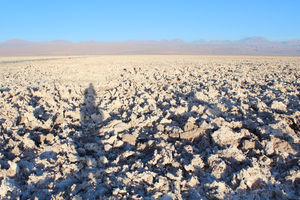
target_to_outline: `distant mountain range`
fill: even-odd
[[[236,41],[222,40],[216,40],[208,41],[202,40],[191,42],[186,42],[180,39],[172,40],[168,40],[152,41],[154,40],[140,41],[132,40],[121,42],[102,42],[90,41],[74,43],[69,41],[59,40],[43,42],[33,42],[17,39],[9,40],[5,42],[0,42],[0,56],[35,56],[50,55],[48,56],[57,55],[82,55],[115,54],[202,54],[245,55],[279,55],[300,56],[300,40],[295,40],[280,42],[282,41],[270,41],[262,37],[251,37]]]

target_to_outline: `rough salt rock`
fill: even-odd
[[[36,119],[33,113],[34,112],[29,112],[31,113],[25,113],[24,115],[26,118],[27,119],[25,125],[30,128],[38,127],[42,127],[43,126],[42,122]]]
[[[107,120],[110,116],[109,112],[107,110],[101,109],[100,110],[100,114],[102,118],[102,122],[103,121]]]
[[[283,102],[277,101],[273,101],[271,105],[271,108],[275,110],[280,110],[278,111],[286,112],[287,107]]]
[[[197,113],[197,111],[198,109],[196,105],[194,105],[190,108],[190,112]]]
[[[160,124],[158,125],[156,126],[158,127],[156,127],[158,131],[163,132],[164,130],[164,125]]]
[[[255,149],[255,143],[256,145],[255,141],[245,140],[244,140],[242,144],[244,150],[245,149],[246,150]]]
[[[190,164],[188,165],[186,165],[184,166],[185,170],[193,172],[198,168],[201,169],[203,168],[205,164],[204,163],[200,156],[201,155],[194,155],[194,156]]]
[[[49,133],[48,133],[45,138],[45,139],[49,144],[53,144],[54,142],[54,138],[55,138],[53,134]]]
[[[24,115],[27,119],[29,122],[33,122],[37,120],[36,119],[33,113],[31,112],[27,113],[24,114]]]
[[[270,180],[269,179],[271,176],[271,172],[266,168],[261,168],[257,166],[253,166],[255,167],[249,167],[246,169],[242,169],[236,178],[241,181],[237,189],[245,189],[249,188],[253,190],[257,189],[261,189],[263,183],[267,184]]]
[[[207,130],[208,129],[214,129],[214,125],[213,127],[212,123],[208,123],[204,120],[200,122],[200,128]]]
[[[113,102],[111,106],[111,108],[113,111],[118,109],[122,107],[123,103],[118,99],[114,101]]]
[[[19,171],[19,169],[18,165],[14,162],[8,161],[9,165],[10,165],[9,169],[6,170],[6,175],[12,177],[16,175]]]
[[[289,125],[286,121],[282,120],[281,119],[278,123],[270,124],[269,126],[269,130],[268,130],[270,134],[278,136],[278,137],[286,139],[287,141],[296,143],[299,142],[300,139],[292,128],[291,129],[292,124]],[[296,121],[295,125],[297,123]],[[300,126],[300,123],[299,124]]]
[[[104,149],[106,152],[111,150],[112,149],[112,145],[108,144],[105,144],[104,147]]]
[[[10,192],[15,191],[16,187],[14,180],[9,178],[10,177],[4,176],[0,182],[0,197],[5,198],[8,192]]]
[[[208,159],[208,163],[211,170],[211,175],[218,179],[224,179],[231,173],[231,169],[230,166],[225,163],[218,155],[214,154],[215,155],[211,155]]]
[[[121,134],[122,141],[134,146],[136,143],[136,141],[137,137],[135,135],[131,134],[123,134],[122,136]]]
[[[25,124],[27,120],[28,119],[24,116],[20,116],[19,119],[19,124]]]
[[[192,141],[204,134],[205,134],[205,129],[201,128],[197,128],[195,129],[190,131],[186,131],[180,134],[180,137],[181,139],[192,140]]]
[[[243,135],[238,133],[232,132],[234,131],[230,128],[226,126],[222,126],[219,130],[216,131],[211,135],[216,144],[217,144],[222,147],[227,147],[225,146],[232,145],[237,146],[239,140]]]
[[[233,122],[229,123],[229,127],[233,129],[241,129],[243,125],[242,121],[231,121]]]
[[[223,114],[222,113],[219,109],[218,107],[211,107],[213,108],[208,108],[205,113],[209,116],[218,117],[219,117]]]
[[[173,120],[164,118],[159,122],[162,124],[169,124],[173,122],[171,121]]]
[[[27,137],[25,136],[22,142],[23,144],[24,149],[34,149],[36,147],[35,142],[28,137],[29,135],[28,133]]]
[[[64,118],[62,114],[59,114],[55,116],[55,122],[54,120],[55,124],[61,125],[59,124],[63,124],[64,120]]]
[[[260,155],[259,162],[261,165],[269,167],[272,162],[272,159],[271,159],[265,155],[261,156]]]
[[[116,148],[120,147],[125,143],[121,140],[117,140],[113,145],[113,147],[117,147]]]
[[[175,113],[178,115],[184,115],[187,111],[187,107],[179,106],[181,107],[177,107],[175,110]]]
[[[41,127],[44,129],[50,130],[52,126],[53,122],[52,123],[52,118],[49,118],[48,120],[43,123]]]
[[[166,176],[170,179],[176,181],[180,181],[182,177],[178,176],[175,175],[171,173],[167,173]]]
[[[151,171],[146,171],[138,175],[138,178],[149,185],[153,185],[154,178],[158,175],[157,174]]]
[[[126,198],[126,196],[123,196],[127,194],[127,191],[124,189],[117,188],[115,189],[114,189],[112,193],[113,195],[118,197],[119,198]]]
[[[107,139],[102,141],[102,143],[107,143],[112,145],[113,144],[117,141],[117,135],[115,135],[111,136],[111,137]]]
[[[82,114],[79,109],[74,110],[76,111],[67,111],[64,113],[65,117],[69,117],[76,121],[77,120],[79,120],[83,117],[81,116]]]
[[[202,114],[204,113],[206,107],[200,104],[198,107],[196,112],[201,115]]]
[[[186,145],[185,144],[184,149],[187,153],[192,154],[194,153],[193,146],[191,145]]]
[[[187,185],[192,188],[193,188],[198,185],[199,185],[200,182],[199,181],[197,177],[198,176],[193,176],[189,179],[191,180],[188,180]]]
[[[168,191],[170,186],[169,187],[169,182],[167,178],[162,176],[159,176],[158,178],[158,182],[157,182],[154,184],[156,189],[159,191],[166,192],[164,191]]]
[[[225,120],[224,118],[220,117],[214,119],[210,122],[213,124],[217,127],[220,127],[224,125],[228,125],[228,124]],[[230,128],[232,128],[231,126]]]
[[[114,124],[114,128],[113,126],[114,130],[116,133],[121,132],[128,129],[129,128],[129,124],[122,122],[119,123],[115,125]]]
[[[187,121],[184,127],[184,131],[190,131],[196,128],[197,128],[196,123],[195,125],[196,119],[192,117],[190,117]]]
[[[227,158],[230,161],[235,164],[239,164],[239,162],[243,162],[246,158],[246,155],[239,149],[235,146],[229,146],[231,147],[221,150],[218,151],[219,156],[223,158]]]
[[[272,136],[271,135],[273,146],[273,148],[276,153],[282,155],[287,155],[283,157],[285,157],[290,154],[292,155],[296,155],[297,153],[297,152],[293,147],[293,146],[286,141],[282,139]]]
[[[11,154],[12,152],[15,156],[19,156],[22,152],[18,147],[19,146],[15,146],[11,151]]]
[[[68,154],[68,158],[69,162],[75,162],[79,161],[78,158],[79,157],[74,154]]]
[[[205,184],[205,189],[207,190],[207,194],[208,198],[213,199],[225,199],[227,197],[228,199],[228,195],[232,193],[232,189],[225,184],[224,182],[220,182],[214,181],[213,183],[209,184]]]
[[[196,100],[207,101],[209,100],[208,96],[202,92],[196,92],[195,95]]]

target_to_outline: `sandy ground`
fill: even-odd
[[[0,57],[0,199],[152,199],[300,199],[299,143],[300,125],[300,57],[190,56],[88,56],[66,57]]]

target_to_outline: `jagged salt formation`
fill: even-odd
[[[59,199],[270,199],[299,199],[299,141],[300,121],[299,66],[300,62],[298,58],[271,58],[253,57],[247,58],[213,57],[209,60],[201,61],[202,57],[144,57],[131,57],[118,67],[118,73],[107,77],[107,82],[88,81],[78,82],[65,80],[57,68],[46,69],[45,67],[31,66],[16,72],[10,71],[3,73],[0,94],[0,175],[0,197],[10,199],[20,198]],[[82,69],[86,73],[90,68]],[[17,77],[14,84],[13,77]]]

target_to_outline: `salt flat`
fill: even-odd
[[[0,198],[25,199],[36,197],[40,199],[227,199],[299,199],[300,183],[299,155],[300,113],[300,57],[226,56],[158,55],[130,56],[121,55],[101,56],[27,57],[0,57]]]

